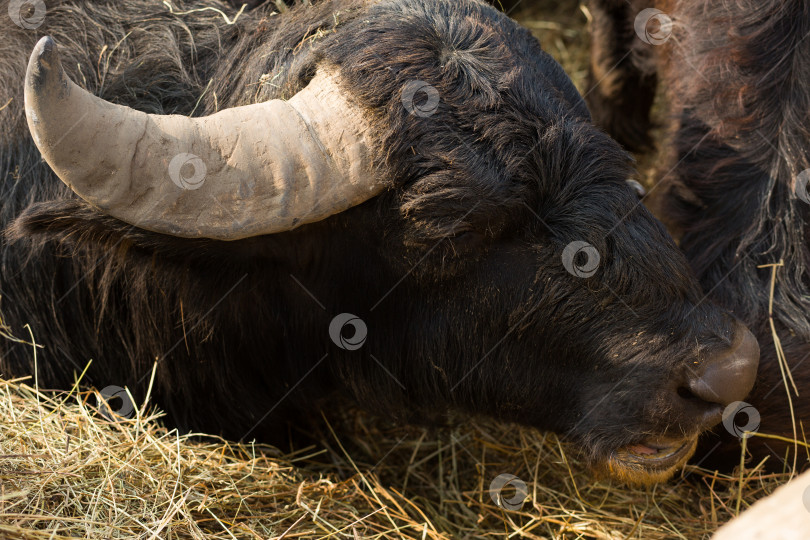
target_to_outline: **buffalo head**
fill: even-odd
[[[82,240],[100,245],[105,227],[152,256],[143,262],[163,294],[174,286],[200,290],[222,275],[249,275],[248,284],[219,306],[211,334],[223,343],[194,374],[201,382],[221,371],[257,396],[257,403],[229,413],[255,419],[282,409],[257,405],[265,394],[306,407],[315,393],[338,390],[372,409],[401,419],[432,420],[450,411],[485,415],[556,431],[579,443],[596,467],[637,483],[665,478],[691,455],[698,434],[718,423],[725,406],[744,397],[753,384],[759,349],[748,329],[705,299],[682,254],[625,180],[635,175],[630,158],[616,143],[593,126],[584,103],[564,73],[527,32],[489,6],[476,1],[388,0],[377,2],[335,2],[294,8],[277,22],[277,31],[320,12],[325,32],[306,46],[268,49],[266,34],[252,33],[249,59],[220,56],[232,73],[240,62],[256,64],[280,50],[287,51],[283,88],[292,92],[252,102],[253,89],[229,90],[230,103],[201,117],[151,115],[97,98],[74,83],[64,72],[55,40],[43,37],[31,56],[25,83],[25,107],[32,138],[56,175],[86,202],[38,211],[33,205],[17,222],[17,231],[96,228]],[[221,358],[229,350],[249,351],[245,356]]]

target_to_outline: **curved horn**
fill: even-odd
[[[85,200],[114,217],[141,228],[182,237],[232,240],[282,231],[325,218],[367,200],[385,188],[373,174],[370,129],[359,109],[344,98],[334,75],[320,70],[307,87],[287,101],[277,100],[224,110],[206,117],[192,118],[176,115],[152,115],[101,100],[73,83],[63,72],[55,42],[47,36],[38,42],[29,60],[25,84],[25,106],[30,131],[45,160],[64,183]]]

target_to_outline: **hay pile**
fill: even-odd
[[[630,489],[607,481],[595,482],[570,449],[553,435],[485,421],[466,422],[461,427],[434,431],[394,426],[359,411],[345,411],[323,422],[327,427],[318,445],[287,455],[267,446],[234,444],[211,437],[184,437],[161,426],[159,412],[148,402],[141,405],[132,419],[103,417],[96,408],[92,390],[82,388],[67,392],[40,391],[33,379],[0,381],[0,539],[122,538],[419,538],[502,538],[693,539],[709,537],[717,527],[786,480],[788,475],[764,475],[754,468],[728,477],[690,466],[669,483],[646,489]],[[582,91],[587,64],[587,40],[583,32],[585,17],[573,2],[535,4],[512,14],[537,33],[545,49],[561,61]],[[529,492],[522,506],[511,512],[500,507],[490,493],[490,483],[501,474],[512,474],[526,483]],[[507,501],[516,494],[508,489],[501,494]]]
[[[273,448],[182,436],[161,426],[158,412],[142,407],[132,419],[102,417],[90,392],[38,392],[25,381],[0,381],[0,538],[16,539],[113,538],[470,538],[489,537],[639,539],[704,538],[731,517],[786,479],[751,471],[730,477],[691,467],[672,482],[647,489],[630,489],[608,482],[595,482],[570,451],[553,436],[518,427],[479,422],[436,432],[392,426],[354,410],[328,422],[329,430],[321,445],[284,456]],[[528,484],[528,497],[517,511],[502,510],[490,495],[490,482],[502,473],[513,474]],[[506,491],[501,495],[508,500],[515,494]]]

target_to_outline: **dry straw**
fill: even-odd
[[[633,489],[608,482],[594,482],[575,454],[555,437],[528,429],[481,421],[466,422],[462,427],[432,431],[398,427],[354,410],[324,421],[329,427],[319,445],[286,456],[271,448],[181,435],[160,425],[157,412],[138,410],[132,419],[107,420],[97,412],[90,392],[39,392],[25,381],[0,381],[0,538],[401,538],[457,538],[470,537],[695,539],[704,538],[735,514],[739,496],[744,509],[790,476],[761,474],[756,468],[728,476],[690,467],[672,482],[645,489]],[[514,474],[528,484],[528,498],[518,511],[499,509],[489,491],[490,482],[500,473]]]

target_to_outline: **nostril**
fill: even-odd
[[[677,395],[681,398],[689,401],[701,399],[693,393],[689,388],[682,386],[677,388]]]

